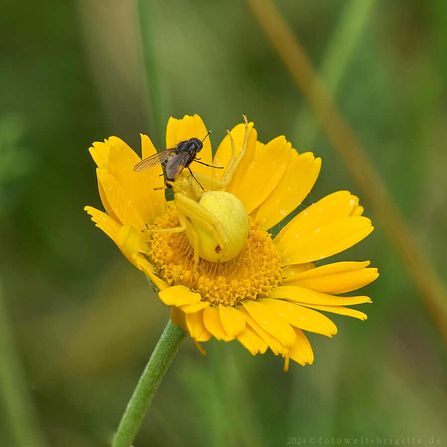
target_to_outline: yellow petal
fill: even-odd
[[[266,145],[259,142],[256,145],[253,159],[246,169],[242,178],[236,189],[232,191],[244,204],[249,214],[260,205],[272,192],[277,186],[285,172],[292,152],[291,145],[283,136],[275,138]]]
[[[138,156],[124,141],[117,137],[113,136],[101,142],[94,142],[92,146],[89,150],[92,157],[99,168],[104,168],[111,171],[115,168],[118,172],[122,167],[131,168],[140,160]]]
[[[201,297],[199,293],[193,292],[187,287],[182,285],[178,285],[170,287],[164,289],[159,292],[159,297],[166,305],[179,307],[185,305],[193,304],[197,303],[201,301]]]
[[[158,152],[149,136],[148,136],[144,134],[140,133],[141,147],[142,159],[148,158]]]
[[[320,227],[351,215],[352,211],[358,206],[358,198],[347,191],[339,191],[328,195],[299,213],[299,214],[283,228],[275,239],[277,243],[281,242],[283,237],[293,237],[296,235],[301,236]]]
[[[107,214],[90,206],[86,206],[84,209],[91,217],[92,221],[96,224],[95,226],[102,230],[109,237],[118,245],[118,235],[122,225],[110,216]]]
[[[306,305],[311,304],[335,306],[354,305],[356,304],[371,303],[371,299],[366,296],[340,297],[296,286],[279,286],[271,292],[269,297],[272,298],[285,299]]]
[[[340,219],[322,226],[318,226],[310,230],[304,232],[300,229],[296,229],[296,233],[288,232],[284,234],[277,246],[279,250],[283,265],[300,264],[323,259],[343,251],[358,243],[370,234],[373,230],[370,219],[358,216]]]
[[[161,166],[155,166],[141,172],[135,172],[133,168],[140,159],[130,147],[117,137],[112,137],[108,140],[112,147],[110,163],[113,167],[112,173],[123,187],[134,206],[147,224],[150,224],[154,218],[162,214],[165,208],[164,183]],[[156,150],[149,138],[145,135],[140,135],[141,139],[142,153],[149,156],[155,154]],[[113,155],[125,152],[129,153],[127,160],[122,160],[122,156],[116,157]]]
[[[211,338],[211,334],[207,330],[204,325],[203,320],[203,310],[195,313],[185,314],[185,318],[187,329],[190,335],[195,341],[200,342],[206,342]]]
[[[251,328],[267,345],[272,351],[276,356],[286,351],[288,348],[282,345],[278,340],[263,329],[261,327],[249,314],[245,309],[241,308],[241,312],[243,312],[246,320],[247,324],[246,328]]]
[[[220,304],[219,309],[220,320],[222,324],[224,330],[228,335],[233,337],[237,335],[243,331],[246,326],[246,321],[242,313],[237,309],[232,307],[224,306]]]
[[[288,357],[303,366],[307,364],[312,364],[314,360],[314,356],[312,348],[307,338],[303,332],[299,329],[295,329],[296,334],[296,338],[294,346],[289,350]]]
[[[295,279],[296,276],[301,273],[311,269],[315,268],[315,265],[311,263],[307,263],[303,264],[295,264],[287,266],[282,268],[282,272],[284,280],[284,282]]]
[[[313,310],[286,301],[275,299],[263,299],[262,301],[269,305],[273,311],[286,320],[293,326],[297,328],[331,337],[337,333],[337,327],[331,320],[322,314]]]
[[[161,166],[158,165],[139,172],[132,172],[130,179],[130,183],[133,187],[133,191],[136,191],[138,206],[141,207],[141,212],[146,222],[150,224],[153,219],[164,213],[166,206],[163,172]],[[140,133],[142,152],[142,158],[146,158],[153,155],[157,152],[150,138],[146,135]]]
[[[206,328],[216,339],[221,340],[228,341],[234,339],[234,336],[230,336],[230,335],[226,333],[221,322],[218,309],[214,307],[207,307],[203,312],[203,318],[204,324]]]
[[[262,329],[271,335],[284,346],[292,346],[295,340],[295,334],[288,321],[277,314],[267,305],[265,303],[252,301],[246,301],[242,303],[244,307],[249,314]]]
[[[250,326],[246,326],[243,332],[239,333],[237,337],[238,341],[253,355],[260,353],[262,354],[265,353],[268,347],[267,343],[253,331]]]
[[[145,222],[132,202],[131,198],[130,198],[114,176],[107,170],[103,168],[98,168],[97,173],[98,181],[101,185],[107,201],[114,213],[122,224],[127,224],[132,226],[137,230],[143,230],[145,227]]]
[[[147,251],[147,247],[144,241],[142,233],[138,232],[132,227],[128,225],[121,225],[105,213],[94,208],[88,206],[83,209],[91,216],[93,222],[112,239],[124,255],[132,264],[136,265],[135,256],[139,253],[144,253]]]
[[[120,222],[120,220],[116,215],[113,210],[108,200],[101,183],[99,179],[100,178],[97,178],[97,182],[99,195],[104,208],[108,215],[114,219],[115,221]]]
[[[108,166],[109,160],[110,145],[104,142],[94,142],[89,149],[90,154],[92,157],[96,165],[101,168]]]
[[[343,273],[349,271],[353,271],[367,267],[370,263],[370,261],[343,261],[317,267],[312,264],[298,264],[289,266],[283,269],[284,275],[287,281],[292,281],[297,279],[318,277],[324,275]],[[301,266],[312,266],[312,268],[304,268]]]
[[[208,132],[208,130],[200,116],[196,114],[192,116],[186,115],[181,119],[169,118],[166,133],[166,148],[173,148],[182,141],[188,140],[192,138],[196,138],[203,140]],[[212,150],[210,137],[207,137],[203,142],[203,148],[198,154],[198,156],[203,163],[211,164],[212,160]],[[192,171],[205,175],[211,176],[214,169],[194,162],[191,167]]]
[[[312,305],[308,304],[307,306],[314,309],[328,312],[341,315],[348,316],[362,320],[367,320],[367,315],[360,311],[346,307],[340,306],[332,306],[316,305],[312,304]]]
[[[364,268],[369,265],[369,261],[364,262],[340,262],[322,266],[296,274],[293,278],[290,277],[282,283],[289,285],[294,285],[327,293],[332,293],[336,294],[349,292],[360,288],[374,281],[379,275],[376,268]]]
[[[315,158],[312,153],[304,153],[300,155],[294,150],[291,150],[291,154],[288,166],[280,182],[264,202],[260,206],[256,213],[255,219],[263,228],[268,229],[280,222],[286,216],[300,205],[314,185],[319,174],[321,166],[321,158]]]
[[[365,209],[361,206],[358,206],[352,211],[351,215],[354,216],[361,216],[363,214],[364,210]]]
[[[94,143],[90,151],[99,168],[108,171],[116,181],[122,191],[124,196],[132,202],[134,208],[145,222],[149,224],[152,220],[163,212],[165,204],[164,191],[155,188],[163,187],[163,178],[158,175],[162,172],[160,165],[142,172],[134,172],[133,167],[140,161],[140,157],[123,141],[116,137],[111,137],[103,143]],[[142,136],[143,153],[150,155],[156,151],[147,136]],[[108,212],[107,201],[102,201]],[[104,195],[100,192],[102,199]]]
[[[200,302],[192,304],[189,304],[181,306],[182,311],[186,314],[194,313],[209,307],[209,303],[204,301],[200,301]]]

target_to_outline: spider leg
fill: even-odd
[[[209,167],[215,168],[218,169],[224,169],[224,167],[222,166],[216,166],[208,164],[204,162],[198,161],[201,159],[197,159],[197,158],[193,160],[193,161],[206,166]]]
[[[248,141],[251,127],[250,126],[245,115],[243,116],[245,127],[245,131],[241,149],[238,154],[236,151],[236,145],[232,133],[227,129],[227,134],[230,141],[231,149],[231,158],[227,166],[223,175],[220,179],[214,178],[200,174],[201,173],[196,174],[195,180],[199,179],[201,183],[199,183],[202,187],[202,183],[207,190],[225,190],[231,182],[235,173],[247,152]]]

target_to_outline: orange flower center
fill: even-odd
[[[281,282],[282,276],[279,255],[270,235],[265,231],[258,228],[251,224],[250,232],[244,246],[239,254],[229,261],[220,263],[200,259],[194,273],[193,250],[185,233],[177,233],[161,232],[157,230],[179,227],[179,223],[175,209],[170,210],[156,219],[148,231],[149,237],[149,256],[158,276],[170,285],[184,285],[192,290],[201,294],[202,299],[214,304],[222,304],[228,306],[235,306],[245,300],[253,300],[263,296],[268,296],[269,292]]]

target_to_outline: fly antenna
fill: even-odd
[[[211,130],[208,130],[207,134],[205,136],[201,141],[203,143],[205,140],[212,132]]]

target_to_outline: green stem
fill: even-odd
[[[112,447],[130,447],[138,431],[147,410],[166,372],[177,352],[181,342],[185,336],[185,332],[179,327],[169,320],[143,372],[125,411],[121,420],[113,441]]]

